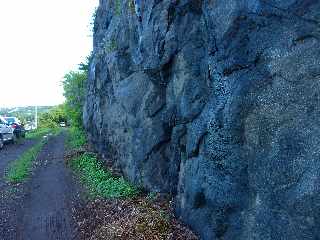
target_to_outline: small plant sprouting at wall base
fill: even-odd
[[[71,160],[70,163],[71,168],[79,175],[81,181],[85,186],[89,192],[90,196],[94,197],[111,198],[131,198],[137,196],[139,192],[138,188],[135,187],[127,181],[122,177],[117,177],[113,176],[111,172],[104,169],[102,165],[97,159],[94,154],[86,153],[82,155]]]
[[[146,198],[147,198],[148,201],[153,202],[157,199],[157,193],[155,192],[149,192]]]
[[[134,0],[129,0],[128,3],[128,9],[129,9],[131,14],[135,14],[135,7]]]
[[[121,0],[114,0],[115,15],[116,14],[118,17],[121,13]]]
[[[105,46],[105,51],[106,53],[110,53],[116,50],[117,48],[117,44],[115,39],[111,39],[110,41],[106,41]]]

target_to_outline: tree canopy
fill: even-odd
[[[85,93],[86,83],[88,76],[90,58],[92,57],[88,56],[86,62],[79,64],[79,68],[75,71],[71,71],[64,76],[63,85],[64,91],[64,95],[66,99],[65,105],[65,109],[68,114],[68,118],[71,120],[71,124],[81,127],[82,125],[82,118],[83,108],[85,97]]]

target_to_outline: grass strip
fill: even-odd
[[[77,149],[82,147],[87,143],[86,136],[84,130],[77,127],[72,127],[68,129],[68,135],[67,139],[66,144],[69,149]]]
[[[26,139],[38,139],[42,137],[51,133],[51,134],[56,135],[60,133],[61,132],[61,128],[57,127],[55,128],[40,128],[30,131],[26,133]]]
[[[122,177],[116,177],[109,171],[103,168],[102,164],[99,162],[94,154],[85,153],[75,158],[74,158],[69,162],[71,167],[79,176],[81,181],[87,189],[91,197],[114,198],[119,198],[123,199],[128,198],[133,198],[139,194],[139,190],[126,180]]]
[[[43,146],[46,142],[47,141],[43,140],[42,141],[38,143],[34,146],[21,155],[19,158],[10,165],[5,175],[5,178],[11,183],[19,183],[24,181],[30,174],[32,168],[32,164],[34,160],[35,160]]]

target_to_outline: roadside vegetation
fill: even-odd
[[[65,108],[70,125],[66,142],[68,150],[65,157],[67,165],[71,168],[85,189],[89,196],[86,202],[82,208],[77,208],[74,213],[75,222],[78,222],[79,240],[94,239],[126,240],[128,239],[163,240],[194,240],[198,239],[190,230],[177,221],[173,214],[172,203],[169,197],[163,197],[156,193],[145,194],[141,189],[120,176],[119,172],[107,167],[105,163],[99,159],[97,155],[88,150],[88,145],[82,123],[82,112],[85,94],[85,87],[88,74],[90,57],[88,57],[87,62],[79,65],[79,69],[66,74],[63,83],[64,91],[64,95],[66,99]]]
[[[20,156],[20,158],[13,162],[8,168],[5,175],[6,180],[10,182],[11,183],[19,183],[24,181],[30,174],[32,169],[33,163],[33,162],[37,157],[43,146],[46,142],[46,140],[42,140]]]
[[[73,126],[68,129],[68,136],[66,141],[66,145],[68,149],[74,150],[76,149],[83,148],[86,144],[87,143],[85,133],[83,129],[78,127],[73,127]]]
[[[59,124],[63,122],[66,123],[68,120],[67,111],[66,113],[66,108],[65,104],[61,104],[54,107],[50,110],[39,115],[38,127],[41,129],[42,128],[55,128],[59,127]]]
[[[34,160],[36,159],[38,154],[41,150],[43,146],[47,141],[47,137],[50,135],[57,135],[61,132],[61,128],[59,125],[60,122],[66,122],[67,120],[66,113],[64,105],[60,105],[51,108],[49,111],[43,112],[39,115],[39,121],[38,128],[27,132],[26,135],[26,139],[31,139],[38,143],[24,153],[9,166],[6,172],[5,176],[7,180],[12,183],[17,183],[22,182],[29,176],[32,169]]]
[[[26,139],[41,139],[43,136],[53,134],[51,135],[56,135],[61,132],[61,128],[57,127],[53,127],[55,128],[40,128],[30,131],[26,134]]]
[[[150,240],[161,239],[174,240],[178,239],[185,240],[198,240],[197,236],[177,220],[174,216],[172,203],[169,198],[163,197],[156,193],[145,194],[137,187],[133,185],[122,177],[108,169],[104,165],[98,158],[96,154],[87,151],[85,137],[83,131],[72,127],[68,132],[68,140],[69,152],[66,157],[67,162],[89,194],[88,200],[83,207],[75,209],[74,214],[75,221],[78,222],[79,240],[84,240],[89,239],[96,240],[100,239],[121,240],[125,240],[129,239],[136,240],[141,239]]]
[[[127,181],[122,177],[117,177],[112,174],[109,170],[105,169],[102,165],[97,159],[95,155],[90,153],[85,153],[75,158],[70,161],[70,165],[77,175],[79,176],[80,180],[89,192],[91,197],[96,198],[96,197],[105,198],[131,198],[137,196],[139,190]]]
[[[46,135],[51,134],[56,135],[60,133],[61,131],[59,124],[63,122],[63,123],[67,123],[67,113],[65,109],[65,104],[61,104],[52,108],[46,112],[41,113],[39,116],[38,128],[27,132],[26,134],[26,138],[29,139],[39,139]]]
[[[111,171],[104,167],[102,163],[97,158],[96,154],[90,152],[85,149],[86,143],[86,139],[84,131],[78,127],[72,127],[68,130],[67,145],[68,148],[71,153],[67,158],[68,164],[74,172],[78,177],[80,181],[86,189],[89,194],[90,198],[131,198],[135,197],[139,194],[139,190],[127,181],[122,177],[115,176]]]
[[[67,146],[72,152],[79,152],[70,158],[68,162],[70,167],[71,167],[79,178],[81,182],[87,189],[91,197],[96,198],[96,197],[103,198],[131,198],[137,196],[139,190],[123,178],[114,176],[110,171],[103,167],[103,165],[97,158],[95,154],[88,152],[83,149],[86,144],[86,140],[85,133],[82,127],[82,111],[84,102],[86,81],[88,76],[88,73],[90,57],[88,57],[86,63],[80,63],[78,71],[72,71],[65,75],[63,83],[64,91],[64,95],[66,99],[65,109],[66,111],[72,126],[68,131]]]
[[[63,84],[64,94],[66,100],[64,105],[66,116],[71,126],[76,127],[81,129],[83,125],[82,124],[82,116],[83,112],[82,110],[84,105],[85,97],[85,91],[86,83],[88,76],[89,63],[91,58],[89,55],[85,63],[80,63],[77,71],[71,71],[64,76]]]

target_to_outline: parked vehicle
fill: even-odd
[[[14,130],[14,134],[15,134],[17,138],[24,137],[25,137],[25,133],[26,131],[23,125],[18,118],[14,117],[4,117],[5,119],[11,126]]]
[[[14,143],[16,141],[16,137],[14,133],[14,130],[8,122],[2,117],[0,117],[0,149],[2,149],[4,145],[5,142],[10,142]]]

